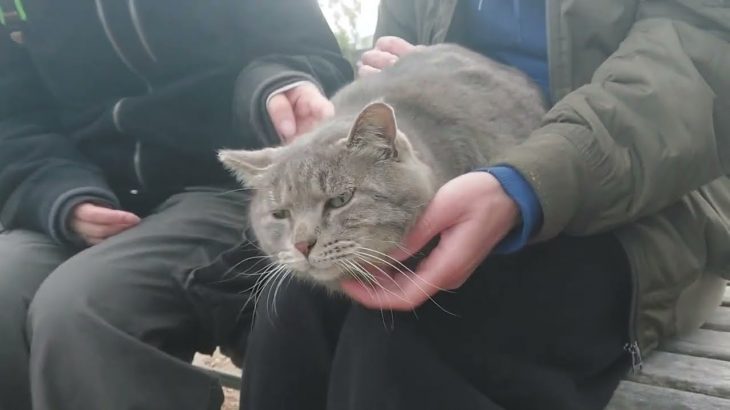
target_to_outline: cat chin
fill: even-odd
[[[311,283],[323,288],[329,292],[327,293],[340,295],[344,293],[341,288],[341,280],[345,278],[341,273],[336,275],[327,275],[326,277],[322,275],[318,275],[316,276],[310,273],[297,272],[296,276],[301,280]]]
[[[332,283],[339,284],[339,281],[343,278],[343,274],[339,271],[311,271],[311,270],[302,274],[305,275],[315,282],[323,284]]]

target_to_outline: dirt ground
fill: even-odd
[[[210,356],[197,354],[194,360],[194,363],[207,367],[217,369],[234,371],[238,372],[239,370],[230,361],[230,360],[218,352],[217,352]],[[239,410],[239,391],[231,389],[225,388],[223,389],[225,400],[221,410]]]

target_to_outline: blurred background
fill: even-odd
[[[361,52],[371,47],[377,19],[379,0],[319,0],[320,7],[337,39],[346,58],[353,63]]]

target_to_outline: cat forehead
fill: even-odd
[[[285,164],[281,164],[270,171],[263,191],[265,200],[274,203],[286,202],[295,204],[299,203],[303,204],[322,199],[335,192],[354,185],[356,179],[347,165],[341,161],[335,161],[331,158],[307,161],[293,161]]]

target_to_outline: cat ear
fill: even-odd
[[[259,150],[220,150],[218,153],[218,158],[229,171],[234,174],[239,181],[245,184],[250,185],[262,174],[270,167],[274,160],[275,155],[280,148],[267,148]]]
[[[365,150],[374,154],[384,159],[397,157],[397,151],[395,142],[398,132],[394,110],[391,106],[383,102],[375,102],[365,107],[358,116],[350,132],[347,142],[348,148],[360,151]]]

